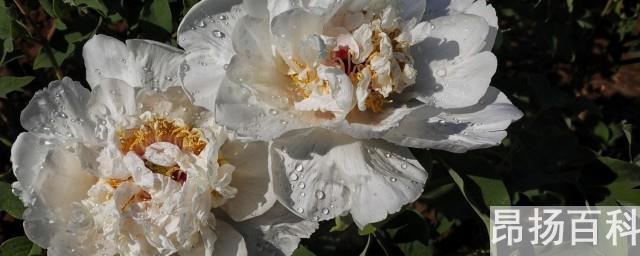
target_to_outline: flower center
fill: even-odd
[[[400,93],[405,88],[415,83],[416,72],[413,66],[413,60],[410,53],[410,43],[404,39],[409,31],[404,31],[400,18],[395,18],[395,22],[391,24],[383,24],[383,16],[394,11],[390,10],[381,15],[370,12],[352,13],[348,15],[363,15],[366,21],[359,26],[351,30],[348,35],[339,35],[337,46],[329,51],[329,54],[322,64],[341,68],[350,79],[354,87],[366,88],[367,92],[364,102],[364,108],[375,113],[382,112],[386,105],[393,102],[391,96],[396,93]],[[301,99],[309,98],[314,90],[326,95],[332,91],[326,80],[322,81],[318,78],[317,71],[298,61],[293,60],[295,67],[289,75],[293,83],[293,92]],[[386,16],[386,20],[393,19]]]
[[[202,138],[202,132],[187,125],[182,125],[165,118],[152,118],[141,125],[140,127],[119,132],[120,149],[122,153],[133,152],[144,158],[148,147],[156,143],[170,143],[176,146],[181,150],[185,152],[192,152],[198,156],[207,144]],[[186,173],[182,171],[178,165],[167,166],[154,162],[149,159],[144,159],[145,166],[154,172],[167,176],[181,183],[187,180]]]

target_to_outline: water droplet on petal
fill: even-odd
[[[303,208],[299,208],[298,207],[297,212],[302,214],[303,212],[304,214],[304,209]]]
[[[268,111],[270,112],[269,113],[272,115],[276,115],[280,112],[278,110],[272,109]]]
[[[230,65],[226,64],[223,66],[224,70],[228,70],[229,66]]]
[[[442,125],[446,125],[446,121],[444,120],[440,120],[439,119],[438,124]]]
[[[390,180],[392,182],[396,182],[397,180],[397,178],[393,177],[391,177]]]
[[[195,23],[195,26],[202,28],[204,28],[206,25],[206,23],[202,20],[198,21]]]
[[[283,125],[287,125],[288,123],[289,122],[285,120],[281,120],[281,124]]]
[[[295,170],[298,172],[302,172],[304,168],[303,168],[302,164],[298,163],[297,165],[296,163]]]
[[[298,176],[297,174],[293,173],[292,175],[291,173],[290,179],[293,181],[297,181],[299,177]]]
[[[387,152],[388,153],[383,154],[386,156],[384,157],[390,158],[391,156],[391,154]]]
[[[304,184],[306,183],[302,183],[302,182],[298,184],[298,186],[300,189],[304,189],[306,185]]]
[[[408,166],[406,163],[402,163],[401,166],[402,169],[406,169]]]
[[[319,217],[318,216],[314,216],[313,219],[315,221],[319,221]]]
[[[221,31],[217,29],[215,31],[214,29],[212,33],[214,37],[219,38],[224,38],[225,36],[225,34]]]
[[[327,208],[323,208],[322,211],[323,214],[328,215],[330,212],[331,211]]]
[[[300,195],[301,197],[305,197],[306,195],[306,193],[305,192],[301,192]]]
[[[221,20],[226,20],[229,18],[225,15],[220,15],[219,18]]]
[[[325,193],[322,191],[316,191],[316,195],[315,193],[317,199],[321,199],[320,200],[325,198]]]
[[[439,77],[443,77],[447,75],[447,73],[446,69],[438,69],[436,73]]]

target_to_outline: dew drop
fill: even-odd
[[[300,195],[301,197],[305,197],[306,195],[306,193],[305,192],[301,192]]]
[[[202,20],[198,21],[195,23],[195,26],[202,28],[204,28],[206,25],[206,23]]]
[[[228,70],[229,68],[229,64],[226,64],[223,66],[224,70]]]
[[[316,191],[316,193],[315,194],[317,199],[324,199],[325,197],[325,193],[322,191]]]
[[[57,116],[65,119],[68,118],[67,114],[63,112],[58,112]]]
[[[292,175],[291,173],[290,179],[293,181],[297,181],[299,178],[297,174],[293,173]]]
[[[280,112],[278,110],[272,109],[268,111],[270,112],[269,113],[272,115],[276,115]]]
[[[296,163],[295,170],[298,172],[302,172],[304,168],[303,168],[302,164],[298,163],[297,165]]]
[[[319,217],[318,216],[314,216],[313,219],[315,221],[319,221]]]
[[[323,208],[322,211],[323,214],[328,215],[330,212],[331,211],[327,208]]]
[[[436,72],[439,77],[443,77],[447,75],[447,71],[444,69],[438,69],[437,72]]]
[[[281,120],[281,124],[283,125],[287,125],[288,123],[289,122],[285,120]]]
[[[173,77],[169,76],[166,76],[165,79],[167,81],[173,81]]]
[[[402,163],[401,166],[402,169],[406,169],[408,166],[406,163]]]
[[[392,182],[396,182],[397,180],[397,178],[393,177],[391,177],[390,180]]]
[[[438,124],[442,125],[446,125],[446,121],[444,120],[440,120],[439,119]]]
[[[224,38],[226,35],[221,31],[217,29],[215,31],[214,29],[212,33],[214,37],[219,38]]]
[[[228,19],[229,18],[225,15],[220,15],[219,18],[220,20],[224,20],[223,21]]]
[[[384,154],[386,158],[390,158],[391,156],[391,154],[387,152],[387,153]]]
[[[305,183],[302,183],[302,182],[298,184],[298,186],[300,189],[304,189],[306,187]]]
[[[303,208],[299,208],[298,207],[297,212],[302,214],[303,212],[304,214],[304,209]]]

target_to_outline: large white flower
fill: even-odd
[[[494,9],[483,0],[300,0],[286,1],[272,0],[218,1],[208,0],[198,4],[187,14],[179,29],[179,44],[188,50],[181,78],[194,103],[216,112],[216,121],[245,138],[274,141],[270,149],[271,166],[279,199],[298,214],[310,219],[327,219],[350,211],[358,225],[383,220],[387,213],[397,211],[400,206],[417,198],[426,179],[426,173],[403,146],[441,149],[458,152],[497,145],[506,135],[505,129],[522,115],[503,94],[489,85],[498,63],[491,51],[497,30],[497,20]]]
[[[182,52],[164,45],[142,40],[129,40],[126,45],[117,40],[103,36],[96,36],[85,45],[84,55],[91,92],[68,78],[51,83],[49,87],[37,93],[21,115],[22,126],[29,131],[20,135],[12,149],[12,163],[18,181],[12,185],[28,207],[24,215],[25,232],[32,241],[49,250],[48,255],[239,255],[255,254],[256,250],[266,248],[277,253],[290,254],[296,247],[300,237],[307,237],[317,226],[288,213],[276,201],[268,171],[267,144],[259,142],[246,144],[229,137],[216,125],[210,112],[192,105],[176,79],[178,65],[183,59]]]

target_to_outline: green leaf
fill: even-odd
[[[41,49],[38,55],[34,61],[33,68],[34,69],[49,68],[53,67],[51,60],[47,54]],[[62,52],[55,49],[52,49],[56,61],[60,66],[68,58],[73,54],[76,47],[74,43],[69,43],[68,47],[66,52]]]
[[[151,1],[143,9],[141,13],[141,20],[145,21],[158,26],[168,32],[173,31],[172,16],[169,4],[169,0],[157,0]]]
[[[18,197],[15,196],[11,190],[11,185],[5,182],[0,182],[0,210],[5,211],[15,218],[22,219],[22,215],[25,209],[24,206]]]
[[[316,254],[311,251],[304,246],[303,245],[299,245],[297,249],[293,252],[292,256],[316,256]]]
[[[12,147],[12,145],[13,143],[9,140],[5,138],[1,137],[0,138],[0,142],[8,147]]]
[[[602,201],[597,205],[610,206],[618,205],[618,201],[625,201],[633,203],[636,205],[640,204],[640,192],[633,189],[640,185],[640,166],[624,161],[607,157],[599,157],[598,159],[617,175],[616,179],[611,183],[606,186],[611,194]]]
[[[344,217],[339,216],[334,219],[335,224],[330,230],[330,232],[340,232],[345,230],[350,227],[351,223],[351,221],[349,221],[345,220],[345,217]]]
[[[370,224],[369,224],[362,228],[363,229],[358,230],[358,234],[361,236],[369,235],[375,232],[377,229],[374,225]]]
[[[33,81],[34,77],[30,76],[21,77],[9,76],[3,76],[1,77],[0,78],[0,98],[6,98],[6,95],[11,92],[15,91],[23,87]]]
[[[397,245],[401,251],[402,251],[405,256],[422,256],[433,255],[434,251],[432,250],[434,250],[433,246],[428,246],[418,241],[414,241],[414,242],[403,243],[397,244]]]
[[[449,169],[449,173],[452,178],[459,188],[467,201],[476,213],[481,219],[485,225],[487,229],[487,231],[491,230],[490,227],[490,219],[488,214],[483,210],[480,202],[478,202],[468,195],[472,192],[470,188],[472,182],[469,178],[464,178],[455,171],[453,169]],[[473,190],[477,190],[477,185],[475,185],[475,189]],[[483,207],[486,208],[486,206]]]
[[[13,19],[10,10],[5,6],[5,2],[4,0],[0,0],[0,39],[7,39],[11,38],[12,34]]]
[[[92,9],[98,12],[103,16],[106,16],[108,12],[107,8],[104,3],[100,0],[64,0],[64,2],[72,6],[88,8]]]
[[[10,239],[6,241],[0,245],[0,256],[34,256],[42,254],[42,249],[37,246],[31,242],[28,238],[24,236],[16,237]]]
[[[572,13],[574,9],[574,0],[566,0],[568,8],[570,13]]]
[[[594,128],[593,132],[596,136],[600,138],[602,142],[608,142],[610,138],[610,133],[609,129],[606,124],[605,124],[602,122],[598,122],[596,126]]]
[[[622,129],[624,133],[628,143],[628,152],[630,160],[634,159],[633,158],[632,149],[632,124],[630,124],[625,121],[623,121],[622,124]]]

